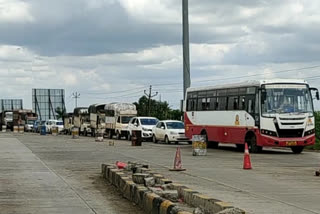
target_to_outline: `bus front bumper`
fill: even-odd
[[[281,138],[264,135],[260,135],[259,137],[258,144],[260,146],[266,147],[271,146],[284,147],[301,146],[305,146],[314,145],[316,140],[315,135],[316,134],[314,134],[309,136],[298,138]]]

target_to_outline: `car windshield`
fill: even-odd
[[[147,118],[142,118],[144,119],[140,119],[142,125],[156,125],[158,122],[158,120],[156,119],[149,118],[151,119]]]
[[[128,124],[132,117],[128,116],[122,116],[121,119],[122,124]]]
[[[168,129],[184,129],[184,124],[181,122],[167,122],[166,124]]]
[[[306,85],[266,85],[265,92],[266,90],[265,96],[266,95],[262,101],[262,116],[274,116],[275,113],[308,113],[312,115],[313,111],[311,95]]]
[[[56,121],[56,125],[63,125],[63,122],[61,121],[57,122]]]

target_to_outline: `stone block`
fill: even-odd
[[[155,185],[155,181],[154,177],[148,177],[144,178],[144,183],[146,187],[153,187]]]
[[[136,173],[132,175],[132,180],[137,184],[144,184],[145,180],[144,179],[151,176],[148,174],[140,173]]]
[[[183,200],[184,200],[184,202],[190,205],[192,205],[193,199],[193,195],[198,193],[200,193],[191,189],[182,189],[181,195]]]

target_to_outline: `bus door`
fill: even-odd
[[[255,124],[254,120],[255,116],[255,95],[247,95],[245,99],[246,109],[246,114],[245,118],[246,122],[246,126],[254,126]]]

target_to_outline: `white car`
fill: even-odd
[[[185,136],[185,130],[184,123],[180,121],[170,120],[166,120],[164,121],[159,121],[155,127],[153,129],[153,142],[156,143],[159,141],[163,141],[168,144],[172,142],[178,143],[179,142],[191,142],[190,139]]]
[[[134,130],[139,130],[141,131],[142,139],[148,140],[152,140],[153,133],[152,130],[158,122],[159,121],[157,118],[151,117],[133,117],[130,121],[128,125],[128,139],[131,139],[133,129]]]
[[[63,131],[64,129],[63,121],[55,120],[48,120],[47,122],[46,120],[45,126],[46,124],[46,129],[47,133],[51,133],[52,131],[52,127],[58,127],[58,131],[59,133]]]

